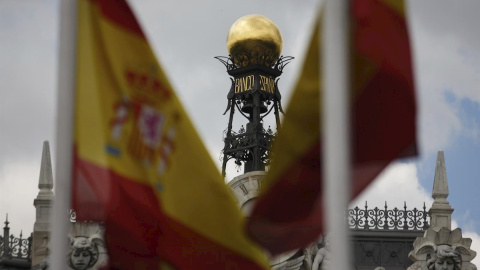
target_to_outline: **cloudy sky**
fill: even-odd
[[[474,239],[474,249],[480,253],[480,199],[479,193],[480,169],[480,30],[477,14],[480,4],[476,1],[464,1],[460,4],[449,1],[409,1],[409,23],[413,46],[418,105],[418,137],[420,156],[415,159],[403,160],[392,164],[354,204],[363,205],[366,199],[370,206],[382,206],[386,200],[391,207],[402,206],[405,200],[410,208],[421,207],[425,201],[428,208],[432,202],[431,195],[437,150],[444,150],[450,189],[449,201],[454,209],[453,218],[467,236]],[[159,60],[216,163],[222,148],[222,132],[227,127],[228,117],[222,115],[226,104],[230,81],[223,65],[212,57],[226,54],[226,37],[231,24],[240,17],[249,14],[262,14],[273,20],[282,32],[284,43],[283,55],[295,56],[295,60],[285,68],[279,85],[286,105],[301,64],[314,15],[319,3],[315,0],[292,1],[216,0],[203,1],[149,0],[130,0],[132,6]],[[53,158],[55,154],[55,138],[58,35],[58,0],[1,0],[0,8],[0,222],[8,212],[12,232],[18,235],[21,229],[27,235],[32,231],[35,213],[33,201],[38,192],[37,187],[43,141],[49,139]],[[237,174],[233,167],[226,176],[230,179]]]

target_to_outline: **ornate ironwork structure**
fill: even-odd
[[[238,53],[234,56],[227,57],[219,56],[215,58],[225,65],[232,82],[230,90],[227,96],[228,102],[224,114],[230,111],[228,127],[224,132],[223,140],[225,144],[222,153],[222,175],[225,176],[226,165],[229,160],[234,159],[238,166],[244,165],[244,173],[265,170],[265,166],[269,164],[269,155],[275,135],[271,128],[265,129],[263,125],[263,119],[273,111],[275,116],[277,129],[280,125],[279,111],[283,113],[281,105],[281,95],[278,89],[278,77],[282,74],[284,67],[294,58],[289,56],[281,56],[277,61],[271,52],[259,49],[246,52]],[[247,120],[246,127],[242,126],[237,133],[231,129],[235,111],[235,107]]]
[[[8,216],[5,222],[5,226],[3,229],[3,236],[0,235],[0,258],[3,261],[19,260],[24,261],[30,263],[31,259],[31,252],[32,236],[27,238],[23,238],[22,232],[20,233],[20,237],[16,237],[12,234],[11,236],[9,227]]]
[[[423,210],[419,210],[415,208],[412,210],[407,210],[406,202],[405,201],[403,210],[396,208],[389,210],[386,202],[383,210],[376,207],[373,209],[368,209],[367,201],[363,209],[357,207],[348,210],[348,222],[350,229],[377,230],[404,230],[423,231],[429,228],[426,208],[424,202]]]

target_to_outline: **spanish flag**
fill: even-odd
[[[78,0],[78,20],[75,98],[72,203],[79,221],[100,221],[106,225],[106,240],[111,269],[266,269],[268,264],[263,251],[247,238],[243,231],[244,221],[235,201],[198,136],[155,57],[142,30],[125,0]]]
[[[350,0],[350,40],[351,70],[350,105],[352,159],[352,197],[356,196],[392,161],[398,158],[416,155],[416,107],[410,45],[405,18],[405,7],[403,1],[377,0],[366,0],[358,1]],[[303,67],[285,116],[284,121],[273,147],[274,159],[264,182],[263,190],[253,210],[247,225],[247,231],[252,238],[274,254],[302,247],[314,241],[324,230],[324,217],[322,205],[322,146],[320,141],[321,133],[321,110],[320,106],[322,83],[320,76],[321,57],[321,19],[318,15]]]

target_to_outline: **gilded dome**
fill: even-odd
[[[240,54],[247,54],[250,58],[253,52],[257,57],[262,55],[265,57],[267,56],[271,58],[267,65],[273,64],[279,57],[283,46],[281,33],[275,24],[271,20],[264,16],[260,15],[247,15],[237,20],[231,27],[227,37],[227,49],[230,55],[237,61]]]

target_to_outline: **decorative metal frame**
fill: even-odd
[[[222,152],[222,154],[226,155],[228,159],[235,159],[235,163],[240,166],[242,161],[244,162],[250,159],[253,154],[254,156],[253,148],[258,148],[259,150],[260,159],[264,162],[265,166],[270,164],[270,156],[271,146],[276,135],[271,129],[270,127],[266,130],[262,128],[262,132],[258,134],[255,132],[246,132],[242,125],[242,128],[237,132],[232,131],[230,136],[226,137],[227,130],[224,131],[223,139],[225,143],[225,146]],[[224,157],[221,157],[222,162]],[[259,138],[255,138],[258,136],[259,134]]]
[[[274,54],[270,51],[255,48],[248,52],[242,52],[230,57],[219,56],[215,57],[225,66],[232,82],[230,90],[227,96],[228,102],[224,114],[230,111],[229,124],[223,135],[224,145],[221,156],[222,166],[222,175],[225,176],[226,165],[229,160],[233,159],[238,166],[244,165],[244,172],[265,170],[265,166],[269,165],[271,147],[276,135],[269,127],[266,131],[263,125],[263,119],[273,111],[275,115],[277,128],[281,126],[279,112],[283,113],[281,102],[281,96],[278,86],[279,77],[282,73],[284,68],[294,57],[282,56],[274,60]],[[235,108],[247,120],[246,129],[242,126],[238,133],[232,130],[232,125]],[[249,84],[244,83],[248,79]]]
[[[270,50],[266,50],[260,46],[257,46],[252,49],[253,50],[240,52],[233,55],[227,56],[219,56],[213,57],[223,63],[227,69],[227,72],[232,70],[241,69],[250,66],[260,66],[270,68],[279,72],[283,72],[283,68],[295,57],[289,56],[280,56],[277,60],[274,52]]]
[[[367,230],[404,230],[423,231],[429,228],[429,224],[427,218],[428,217],[425,205],[425,202],[423,206],[423,211],[416,208],[412,210],[407,210],[406,201],[404,204],[404,210],[396,208],[389,210],[386,202],[383,210],[376,207],[373,209],[369,209],[366,201],[364,209],[360,209],[358,206],[352,209],[348,209],[348,224],[350,229]]]

